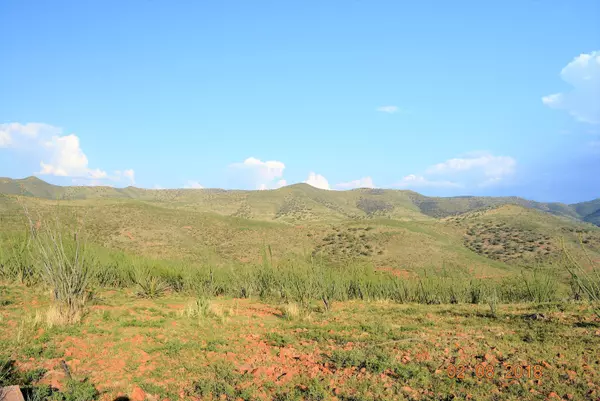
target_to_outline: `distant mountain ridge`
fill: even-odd
[[[371,189],[366,188],[343,191],[330,191],[318,189],[305,184],[296,184],[270,191],[259,191],[208,189],[170,189],[152,190],[133,187],[119,188],[100,186],[93,187],[77,186],[56,186],[33,176],[22,179],[15,179],[0,177],[0,194],[11,195],[22,195],[45,199],[136,199],[146,201],[169,202],[179,202],[190,208],[197,204],[198,210],[214,211],[221,214],[243,217],[249,217],[254,209],[257,218],[302,220],[326,216],[336,218],[359,218],[381,216],[396,218],[427,216],[435,218],[442,218],[484,208],[513,204],[546,212],[558,216],[590,223],[600,226],[600,198],[590,201],[572,204],[553,202],[539,202],[516,197],[484,197],[480,196],[430,197],[409,190]]]

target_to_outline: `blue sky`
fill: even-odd
[[[365,186],[410,189],[429,195],[516,195],[543,201],[575,202],[600,197],[600,1],[521,0],[496,2],[470,1],[174,1],[158,0],[50,1],[0,0],[0,175],[18,178],[33,175],[59,185],[102,185],[174,188],[188,186],[235,188],[271,188],[304,181],[333,190]]]

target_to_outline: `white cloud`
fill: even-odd
[[[96,168],[90,168],[88,159],[81,146],[79,137],[74,134],[64,135],[62,129],[45,123],[8,123],[0,125],[0,146],[19,150],[24,153],[29,153],[39,159],[40,171],[35,174],[66,177],[77,177],[76,183],[84,185],[108,185],[99,180],[119,181],[121,173],[114,177],[109,177],[106,171]],[[134,175],[133,170],[126,170],[122,175],[134,182]]]
[[[388,113],[391,114],[395,113],[399,111],[399,109],[397,106],[391,105],[387,105],[389,106],[382,106],[377,108],[376,110],[382,112]]]
[[[485,187],[498,184],[514,174],[516,170],[516,161],[512,157],[504,156],[496,156],[486,152],[473,152],[462,157],[450,159],[441,163],[433,165],[426,169],[423,174],[411,174],[404,177],[397,183],[393,186],[403,188],[462,188]]]
[[[285,165],[283,162],[273,160],[264,162],[259,159],[253,157],[249,157],[241,163],[235,163],[230,166],[238,173],[241,175],[243,180],[251,184],[257,189],[266,189],[276,187],[281,181],[286,182],[282,178]],[[273,182],[277,179],[279,179],[277,182]]]
[[[410,188],[458,188],[462,186],[461,184],[454,182],[450,181],[438,180],[430,180],[421,175],[410,174],[404,177],[398,182],[392,185],[395,187],[407,189]]]
[[[476,154],[461,158],[454,158],[430,167],[426,171],[427,174],[436,174],[453,175],[457,173],[470,172],[479,172],[484,175],[486,179],[499,180],[506,176],[513,174],[516,166],[516,162],[512,157],[504,156],[496,156],[484,153],[485,154]]]
[[[61,129],[48,124],[40,123],[28,123],[24,124],[18,123],[5,123],[0,125],[0,146],[3,146],[2,137],[6,141],[4,146],[14,143],[13,139],[18,142],[18,137],[22,137],[25,139],[29,138],[30,139],[36,138],[42,135],[49,136],[56,135],[60,135],[62,131]]]
[[[18,146],[24,140],[36,138],[43,134],[46,136],[58,135],[61,133],[61,129],[47,124],[39,123],[28,123],[24,124],[18,123],[5,123],[0,125],[0,147]]]
[[[165,188],[157,184],[155,184],[153,188],[150,189],[156,190],[160,190],[165,189]]]
[[[91,170],[91,168],[88,172],[91,178],[96,179],[100,179],[108,177],[106,172],[99,169],[95,169]]]
[[[184,186],[184,188],[189,189],[203,189],[204,187],[197,181],[188,180]]]
[[[277,181],[276,186],[276,188],[280,188],[285,186],[287,185],[287,181],[284,179],[280,179],[282,180]]]
[[[600,124],[600,50],[586,54],[582,54],[576,57],[562,69],[560,75],[563,80],[572,86],[572,91],[563,93],[557,93],[542,97],[542,102],[546,105],[553,108],[566,110],[570,114],[578,121],[594,124]]]
[[[7,147],[12,144],[12,139],[9,133],[5,131],[0,130],[0,148],[3,147]]]
[[[335,187],[343,189],[367,188],[373,188],[375,187],[373,183],[373,181],[371,177],[366,177],[347,182],[341,183],[336,184]]]
[[[99,178],[106,177],[106,173],[97,169],[93,170],[88,168],[88,159],[81,149],[79,138],[74,134],[63,136],[54,136],[49,140],[42,142],[42,146],[47,149],[48,164],[42,160],[40,164],[42,170],[38,173],[42,175],[69,176]]]
[[[317,174],[313,172],[310,172],[308,177],[306,181],[303,182],[306,183],[314,187],[322,189],[329,190],[330,188],[329,184],[327,180],[324,176]]]

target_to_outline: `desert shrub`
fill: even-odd
[[[328,399],[331,393],[331,391],[327,385],[322,381],[315,378],[311,378],[306,384],[302,384],[302,388],[296,387],[296,391],[300,394],[303,400],[308,401],[322,401]]]
[[[116,288],[125,288],[134,285],[133,277],[132,273],[134,269],[134,259],[121,252],[113,252],[109,253],[100,251],[102,250],[95,249],[96,253],[98,256],[98,264],[103,267],[100,269],[96,269],[93,278],[92,277],[93,283],[101,287]]]
[[[146,298],[156,298],[162,296],[170,287],[166,279],[159,274],[153,265],[148,264],[144,262],[136,264],[131,274],[131,281],[137,286],[137,295]]]
[[[486,300],[488,305],[490,309],[490,316],[494,317],[495,319],[497,316],[497,309],[499,300],[498,297],[497,293],[495,289],[493,289],[487,296]]]
[[[380,215],[390,212],[394,209],[394,206],[391,204],[382,200],[376,199],[366,198],[360,197],[356,204],[357,208],[358,208],[364,212],[369,216]]]
[[[197,297],[187,303],[184,309],[184,314],[188,317],[192,318],[196,318],[207,317],[209,314],[210,302],[207,298],[203,297]]]
[[[53,291],[53,304],[49,311],[50,324],[70,324],[78,322],[81,318],[86,304],[91,297],[90,286],[90,277],[95,266],[95,262],[92,254],[88,252],[87,243],[82,223],[74,227],[70,227],[61,221],[60,211],[58,208],[54,217],[43,220],[39,217],[35,224],[28,210],[24,205],[24,209],[29,225],[31,242],[29,251],[41,278]]]
[[[26,386],[21,388],[25,399],[29,401],[93,401],[98,399],[100,394],[94,385],[93,385],[86,380],[82,381],[68,380],[64,388],[60,391],[48,385],[44,385]]]
[[[188,395],[192,395],[204,399],[211,397],[215,399],[235,400],[242,395],[243,391],[236,387],[241,383],[243,378],[241,374],[237,373],[233,365],[224,361],[217,361],[208,367],[208,368],[200,378],[196,379],[188,391]]]
[[[583,243],[580,244],[591,268],[586,269],[580,262],[576,260],[568,250],[562,239],[561,244],[563,249],[564,259],[564,265],[571,277],[571,287],[574,294],[577,298],[584,298],[591,304],[597,316],[600,317],[600,267],[589,256]]]
[[[0,360],[0,387],[15,384],[16,377],[17,373],[15,366],[15,360]]]
[[[472,304],[478,304],[482,301],[483,295],[485,291],[483,286],[481,282],[478,280],[472,280],[470,283],[468,291],[468,302]]]
[[[27,232],[24,234],[8,236],[0,236],[0,277],[10,281],[15,281],[22,284],[31,284],[35,281],[36,277],[34,269],[34,262],[31,256],[30,247],[31,238]]]
[[[522,281],[526,288],[527,301],[542,303],[543,302],[550,302],[556,299],[557,285],[558,280],[556,276],[552,275],[547,272],[543,272],[538,269],[534,269],[529,275],[524,272],[521,275]]]
[[[39,368],[23,371],[17,369],[14,360],[4,360],[0,359],[0,387],[13,385],[26,386],[30,386],[38,382],[45,374],[47,370],[43,368]]]
[[[53,401],[63,400],[64,401],[93,401],[97,399],[99,395],[98,391],[93,384],[90,383],[86,380],[82,381],[68,380],[65,388],[58,397],[53,397]]]
[[[195,298],[187,303],[183,311],[184,315],[190,318],[195,318],[201,320],[208,318],[217,318],[224,319],[227,313],[217,304],[216,304],[206,297],[202,295]]]
[[[394,362],[390,354],[377,347],[370,347],[365,349],[341,350],[334,350],[331,356],[327,357],[328,361],[338,368],[344,368],[355,367],[358,369],[364,369],[372,373],[380,373],[393,368]]]
[[[289,320],[295,320],[301,317],[302,316],[302,312],[296,303],[285,303],[280,307],[280,311],[283,318]]]
[[[283,347],[287,345],[291,342],[291,339],[287,336],[274,332],[270,332],[265,335],[265,338],[269,344],[269,345],[279,347]]]

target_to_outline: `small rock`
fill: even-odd
[[[5,401],[24,401],[24,398],[19,386],[17,385],[12,385],[14,386],[9,386],[0,388],[0,400]]]
[[[144,391],[138,386],[135,386],[131,394],[131,397],[130,397],[132,401],[143,401],[146,399],[146,395]]]

